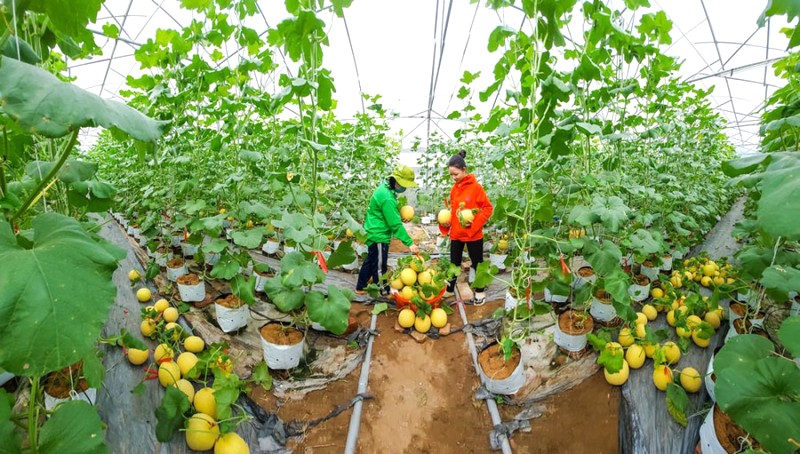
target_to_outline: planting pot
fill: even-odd
[[[628,255],[623,255],[620,259],[620,265],[624,267],[631,266],[635,263],[634,262],[633,254],[626,254]]]
[[[575,277],[572,283],[572,287],[575,289],[578,289],[589,283],[593,282],[598,278],[590,266],[585,266],[580,268],[574,273]]]
[[[178,267],[170,267],[168,262],[167,265],[167,276],[169,281],[175,282],[178,277],[188,274],[188,268],[184,260],[182,265]]]
[[[673,256],[669,254],[662,256],[662,263],[660,266],[660,270],[663,271],[669,271],[672,269],[673,263]]]
[[[157,264],[161,267],[166,267],[169,260],[173,258],[173,254],[170,252],[161,252],[157,251],[153,254],[153,258]]]
[[[426,225],[430,225],[432,221],[432,220],[431,216],[427,215],[426,216],[422,216],[420,219],[421,224]]]
[[[362,243],[355,243],[354,242],[353,247],[356,252],[357,256],[360,257],[368,252],[368,246]]]
[[[197,245],[185,242],[181,242],[180,247],[181,245],[182,255],[185,257],[190,257],[194,256],[197,252],[199,248],[199,245]]]
[[[230,308],[216,302],[214,303],[216,319],[223,332],[228,333],[237,330],[242,327],[247,326],[250,318],[250,314],[249,307],[246,305],[236,308]]]
[[[301,332],[293,328],[285,328],[276,323],[268,323],[260,328],[263,355],[265,360],[270,369],[290,369],[296,367],[303,355],[304,343],[305,338]],[[265,336],[270,338],[270,340],[266,340]]]
[[[555,326],[554,341],[561,349],[570,352],[577,352],[581,351],[586,347],[587,341],[587,334],[592,331],[594,323],[590,316],[579,315],[574,311],[569,310],[563,313],[559,316],[558,321]],[[584,326],[576,326],[577,322],[582,319]]]
[[[280,247],[280,243],[276,241],[272,240],[268,240],[263,244],[262,248],[262,252],[263,252],[268,255],[273,255],[277,253],[279,251]]]
[[[747,305],[740,303],[730,303],[728,311],[728,318],[730,329],[734,328],[733,322],[746,316],[749,309]],[[764,313],[760,312],[756,314],[750,314],[748,317],[749,322],[754,326],[762,328],[765,317]]]
[[[752,443],[752,449],[761,452],[762,447],[758,442],[748,435],[746,431],[739,426],[715,404],[707,414],[705,419],[699,430],[701,450],[703,454],[727,454],[733,452],[738,452],[742,439],[749,438]]]
[[[800,315],[800,302],[798,302],[796,298],[792,302],[790,310],[790,316],[795,316]]]
[[[700,441],[701,449],[703,454],[727,454],[727,452],[722,445],[717,437],[714,422],[714,416],[716,404],[708,413],[699,431],[700,435]]]
[[[705,387],[709,396],[712,401],[716,401],[715,396],[715,383],[712,377],[714,370],[714,361],[715,355],[712,355],[707,368],[707,372],[704,377],[704,381]]]
[[[15,376],[11,373],[3,370],[4,369],[0,369],[0,386],[2,386],[9,381]]]
[[[356,257],[351,263],[345,264],[342,265],[341,268],[348,271],[352,271],[358,269],[359,265],[358,258]],[[396,260],[398,259],[395,259],[395,267],[397,263]],[[391,259],[389,259],[390,263]]]
[[[260,273],[256,272],[255,277],[255,291],[260,292],[264,292],[264,286],[265,284],[267,279],[273,277],[269,275],[263,275]]]
[[[515,349],[510,360],[505,361],[502,355],[502,352],[498,352],[498,344],[491,344],[480,353],[478,357],[480,376],[487,390],[493,394],[502,395],[511,395],[516,393],[525,383],[524,365],[519,350]]]
[[[171,237],[171,247],[176,247],[174,248],[180,247],[180,246],[184,239],[184,235],[181,233],[177,233],[179,234],[173,234]]]
[[[93,388],[88,388],[80,392],[73,390],[70,391],[70,396],[66,398],[53,397],[45,391],[44,393],[44,402],[46,410],[50,411],[60,404],[72,400],[81,400],[95,406],[97,399],[97,389]]]
[[[221,253],[209,252],[204,254],[204,263],[210,266],[213,266],[217,264],[221,258]]]
[[[493,243],[488,241],[485,241],[483,244],[483,252],[485,253],[490,252],[493,247]]]
[[[552,303],[565,303],[569,300],[569,295],[560,295],[551,293],[550,288],[545,288],[544,293],[544,301]]]
[[[609,322],[614,320],[617,316],[616,310],[610,301],[604,301],[593,295],[590,310],[591,316],[596,320],[603,322]]]
[[[651,286],[649,280],[641,280],[638,285],[635,280],[632,285],[629,286],[628,293],[634,301],[641,302],[648,298]],[[645,284],[641,283],[643,282],[648,282]]]
[[[505,270],[506,266],[505,265],[505,261],[509,255],[506,254],[489,254],[489,258],[491,265],[496,266],[500,270]]]
[[[519,304],[519,300],[511,294],[510,290],[507,290],[505,296],[505,301],[504,306],[505,310],[509,311],[513,311]]]
[[[185,302],[197,302],[205,300],[205,286],[202,280],[196,284],[182,284],[179,279],[177,283],[181,300]]]
[[[289,253],[297,251],[299,249],[295,246],[291,246],[284,244],[283,246],[283,250],[284,254],[289,254]]]
[[[650,281],[654,281],[658,279],[658,275],[660,271],[659,266],[648,266],[642,263],[640,273],[650,279]]]

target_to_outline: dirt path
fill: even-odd
[[[378,317],[378,328],[381,333],[374,345],[369,391],[376,399],[365,403],[358,446],[359,453],[489,453],[488,435],[491,426],[485,404],[473,401],[473,392],[479,385],[463,333],[455,333],[437,340],[429,339],[420,345],[409,336],[394,331],[395,312],[389,312]],[[455,313],[449,318],[453,326],[462,326],[459,317]]]

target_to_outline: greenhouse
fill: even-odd
[[[542,453],[799,453],[800,447],[800,2],[796,0],[405,0],[1,0],[0,104],[4,140],[0,149],[0,453]]]

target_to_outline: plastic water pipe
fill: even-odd
[[[349,426],[345,449],[345,454],[351,454],[355,453],[356,444],[360,427],[360,421],[363,403],[363,400],[359,400],[354,405]],[[366,351],[360,374],[357,393],[362,394],[367,392],[370,365],[372,352],[373,342],[376,336],[370,335],[368,342]],[[373,314],[371,319],[370,330],[374,332],[377,322],[377,315]]]
[[[465,331],[466,336],[475,369],[483,385],[483,376],[481,375],[477,358],[477,352],[476,347],[472,333]],[[495,400],[489,398],[485,399],[493,426],[496,426],[502,423],[498,408]],[[504,454],[512,454],[512,452],[508,438],[506,435],[501,435],[501,449]],[[457,304],[460,316],[464,325],[467,325],[468,321],[463,307],[463,303],[460,300]]]

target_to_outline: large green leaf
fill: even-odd
[[[356,254],[352,246],[352,241],[343,241],[333,252],[327,262],[328,268],[336,268],[342,265],[352,263],[356,258]]]
[[[36,64],[41,61],[38,55],[31,47],[28,43],[12,35],[7,38],[0,51],[4,56],[20,60],[29,64]]]
[[[59,405],[55,411],[41,429],[39,441],[39,452],[43,454],[60,454],[67,453],[100,454],[107,453],[108,449],[104,443],[103,425],[95,408],[88,403],[80,400],[73,400]]]
[[[287,212],[282,217],[280,220],[273,220],[271,225],[284,230],[284,237],[289,240],[293,241],[297,243],[302,243],[314,235],[315,231],[311,226],[309,218],[301,214],[297,213],[292,214]]]
[[[685,428],[687,424],[687,411],[689,404],[689,399],[684,389],[680,386],[670,382],[667,389],[667,397],[666,399],[668,411],[675,420]]]
[[[584,252],[586,259],[591,265],[595,272],[604,275],[610,274],[619,268],[619,262],[622,255],[621,251],[615,244],[605,239],[602,244],[594,240],[588,240],[584,246]]]
[[[617,232],[622,224],[627,221],[629,210],[622,199],[616,196],[611,196],[607,198],[601,197],[595,198],[592,208],[592,211],[599,216],[604,226],[609,230],[613,232]]]
[[[349,313],[351,305],[350,300],[345,296],[341,290],[334,286],[328,286],[328,296],[326,299],[320,292],[312,291],[307,294],[305,302],[311,320],[320,324],[327,329],[337,335],[345,332],[349,324]]]
[[[789,352],[796,357],[800,357],[800,316],[791,316],[782,323],[778,333],[780,341]]]
[[[720,407],[738,424],[756,438],[768,453],[789,454],[795,452],[796,448],[789,439],[797,436],[800,425],[800,369],[793,361],[773,356],[766,356],[758,360],[746,362],[739,367],[729,367],[719,371],[715,371],[717,376],[715,392]]]
[[[29,7],[31,10],[47,14],[50,21],[57,29],[69,35],[78,35],[84,31],[89,22],[95,22],[103,0],[30,0]]]
[[[176,387],[168,386],[166,390],[159,407],[154,411],[157,419],[156,433],[157,440],[161,442],[168,442],[172,440],[174,436],[184,425],[184,414],[191,408],[191,404],[186,394]]]
[[[762,358],[769,356],[774,350],[774,346],[769,340],[759,336],[748,334],[731,338],[719,352],[715,355],[714,364],[714,369],[718,372],[730,367],[742,368]]]
[[[764,270],[762,277],[760,281],[769,295],[777,301],[785,301],[789,299],[789,292],[800,292],[800,270],[793,268],[785,267],[778,265],[774,265]]]
[[[725,174],[731,177],[734,177],[754,172],[766,159],[768,163],[769,155],[767,154],[757,154],[755,155],[728,161],[724,161],[722,164],[722,169]]]
[[[112,274],[124,252],[116,248],[107,248],[92,239],[73,218],[49,212],[33,219],[33,242],[15,237],[8,222],[0,221],[0,264],[11,264],[0,275],[0,338],[15,341],[0,343],[0,366],[18,375],[33,376],[61,368],[94,354],[94,344],[107,317],[107,313],[116,296],[116,287],[111,280]]]
[[[281,268],[281,278],[284,285],[291,287],[299,287],[305,285],[320,283],[324,281],[325,276],[319,266],[305,257],[303,253],[295,251],[288,254],[282,258],[280,266]]]
[[[254,228],[242,231],[237,231],[232,234],[232,238],[235,244],[249,249],[255,249],[261,245],[266,229],[261,227]]]
[[[283,312],[289,312],[297,309],[303,306],[305,297],[305,293],[302,288],[296,287],[286,287],[283,285],[280,276],[265,280],[264,290],[270,300],[277,308]]]
[[[800,240],[800,224],[792,213],[800,213],[800,165],[796,165],[776,171],[769,170],[779,162],[776,162],[769,167],[762,180],[762,194],[758,203],[757,216],[765,231],[775,237],[779,236],[791,240]]]
[[[106,100],[68,83],[61,81],[53,75],[38,67],[3,57],[0,61],[0,98],[3,111],[20,124],[23,129],[50,137],[61,137],[81,127],[102,126],[108,128],[117,128],[140,140],[154,141],[160,137],[166,123],[151,119],[123,103]],[[71,14],[63,14],[66,9],[59,13],[65,17]]]
[[[15,454],[20,452],[20,445],[19,438],[15,430],[15,425],[11,420],[11,410],[14,403],[14,396],[7,393],[4,389],[0,389],[0,440],[4,440],[0,445],[0,454]]]

